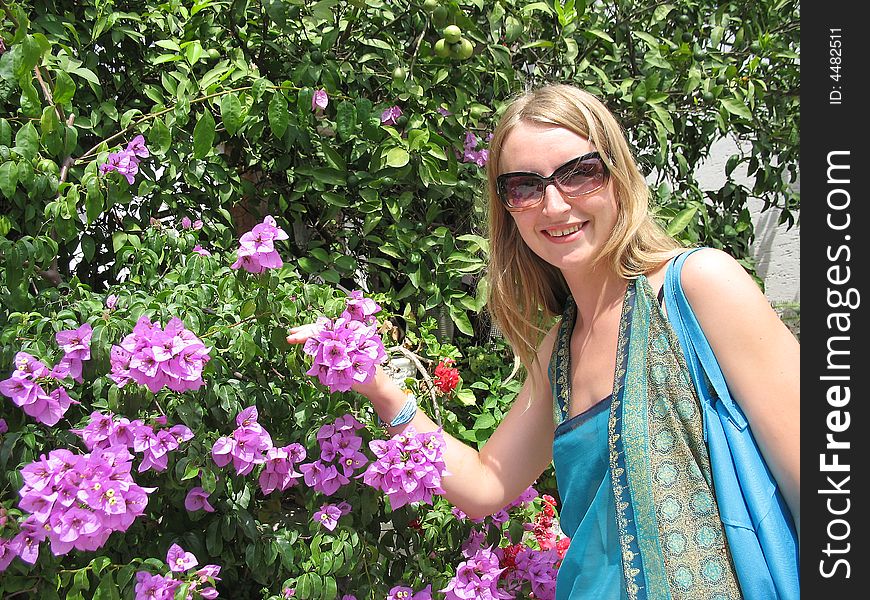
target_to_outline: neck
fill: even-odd
[[[604,265],[598,266],[580,273],[576,272],[567,273],[563,271],[572,296],[577,307],[578,314],[585,322],[591,322],[601,313],[621,306],[625,293],[627,281]]]

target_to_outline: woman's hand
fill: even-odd
[[[320,328],[315,324],[311,323],[289,328],[286,340],[289,344],[304,344],[307,340],[315,335]]]

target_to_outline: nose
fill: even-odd
[[[555,184],[551,182],[545,187],[542,211],[545,215],[557,215],[569,211],[571,207],[561,192]]]

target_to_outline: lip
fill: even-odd
[[[550,241],[556,243],[566,243],[574,240],[583,235],[588,221],[577,223],[570,223],[551,226],[545,228],[541,230],[544,236]],[[558,232],[573,228],[574,227],[580,227],[577,231],[564,236],[554,237],[551,232]]]

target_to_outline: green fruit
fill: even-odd
[[[642,105],[646,103],[647,102],[647,98],[645,96],[641,95],[637,96],[634,100],[637,105]]]
[[[359,181],[359,179],[356,175],[352,174],[350,174],[347,178],[347,187],[350,188],[354,188],[358,185]]]
[[[408,117],[405,115],[401,115],[396,121],[396,125],[399,129],[403,128],[407,125],[408,121]]]
[[[425,0],[422,6],[424,11],[430,14],[434,12],[440,5],[439,0]]]
[[[445,25],[449,16],[449,11],[448,7],[443,5],[439,5],[432,13],[432,20],[433,24],[437,27],[441,27]]]
[[[691,32],[686,31],[681,34],[681,38],[683,42],[691,42],[694,38],[694,37]]]
[[[715,100],[715,96],[712,92],[708,91],[704,91],[702,95],[702,99],[706,102],[711,102]]]
[[[220,54],[218,50],[214,48],[210,48],[212,49],[207,50],[207,56],[212,59],[214,59],[219,58]]]
[[[760,41],[756,40],[750,43],[749,49],[754,53],[758,53],[762,50],[761,46]]]
[[[401,66],[397,66],[392,73],[392,78],[394,83],[397,84],[403,83],[407,77],[407,73],[405,69]]]
[[[723,85],[727,84],[728,80],[728,78],[724,73],[720,73],[716,78],[715,82],[719,85]]]
[[[689,23],[691,22],[691,18],[689,15],[685,14],[681,14],[678,18],[678,22],[684,25]]]
[[[699,62],[704,60],[706,56],[706,53],[702,50],[698,49],[693,52],[693,58],[697,61]]]
[[[448,57],[450,54],[450,49],[447,44],[444,38],[437,40],[434,46],[434,51],[437,56],[442,57]]]
[[[454,48],[452,44],[450,49],[452,49],[456,57],[462,60],[466,60],[472,56],[474,49],[474,45],[468,39],[464,38],[460,38],[458,43],[458,47]]]
[[[316,65],[321,64],[323,60],[322,52],[318,50],[313,50],[310,54],[311,62]]]
[[[37,170],[41,172],[48,173],[52,173],[56,175],[59,173],[59,168],[56,162],[52,161],[53,160],[42,158],[44,159],[40,159],[37,165]]]
[[[442,33],[445,39],[448,44],[453,44],[459,42],[461,38],[462,32],[460,28],[456,25],[452,24],[445,27]]]

